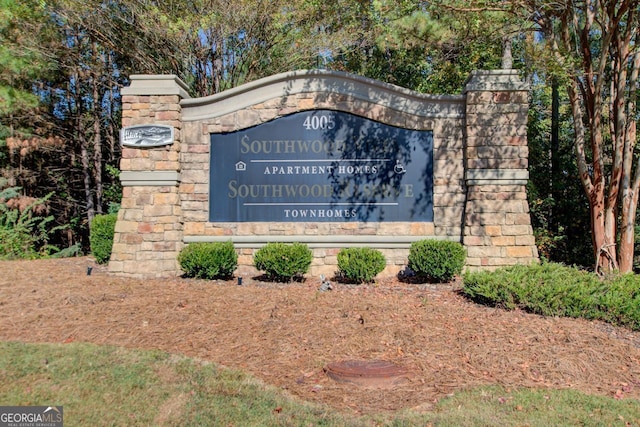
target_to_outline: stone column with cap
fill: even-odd
[[[463,242],[467,249],[467,265],[469,269],[490,269],[513,264],[527,264],[538,261],[538,254],[534,239],[525,187],[529,177],[528,172],[527,120],[528,110],[528,87],[520,80],[516,70],[474,71],[465,85],[466,105],[466,142],[465,153],[466,171],[465,180],[467,191]]]
[[[179,192],[180,178],[180,156],[182,116],[180,101],[189,97],[186,85],[174,75],[131,75],[131,85],[122,89],[122,128],[138,125],[167,125],[174,128],[174,141],[168,145],[144,147],[123,146],[120,167],[120,178],[123,188],[123,196],[115,230],[113,249],[109,264],[109,271],[113,274],[132,277],[168,277],[177,275],[180,270],[176,259],[183,244],[183,223]]]

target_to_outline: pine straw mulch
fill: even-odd
[[[367,286],[335,285],[332,291],[319,292],[319,278],[309,278],[305,283],[273,284],[246,277],[241,287],[234,281],[206,281],[187,279],[137,280],[110,276],[89,258],[0,262],[0,340],[64,343],[75,341],[168,351],[211,361],[225,366],[244,370],[305,400],[321,402],[340,410],[369,413],[410,408],[427,411],[435,401],[453,392],[473,386],[495,384],[511,387],[574,388],[586,393],[640,399],[640,334],[598,322],[560,318],[551,318],[476,305],[456,293],[456,284],[436,285],[408,284],[389,279]],[[415,372],[411,380],[392,389],[370,389],[333,381],[322,370],[327,364],[345,359],[393,361]],[[93,274],[87,275],[87,266],[93,266]]]

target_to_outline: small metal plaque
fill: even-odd
[[[138,125],[123,128],[120,132],[120,141],[123,146],[142,147],[156,147],[173,144],[174,139],[174,130],[173,126],[163,125]]]

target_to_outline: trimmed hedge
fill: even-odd
[[[270,279],[283,282],[289,282],[296,278],[300,278],[308,271],[312,261],[312,252],[307,245],[298,243],[289,244],[274,242],[267,244],[254,253],[254,264],[257,269],[264,272]]]
[[[375,276],[384,270],[386,263],[384,255],[378,250],[366,247],[355,247],[351,248],[345,248],[341,249],[337,256],[339,275],[348,281],[358,283],[372,282]]]
[[[408,267],[415,272],[418,277],[434,282],[447,282],[462,272],[466,258],[466,251],[462,244],[457,242],[441,240],[430,240],[428,239],[415,242],[411,245],[408,257]]]
[[[232,242],[206,242],[192,243],[183,248],[178,257],[178,261],[186,277],[206,279],[213,279],[217,278],[228,279],[232,276],[237,267],[238,256]]]
[[[507,267],[491,272],[471,272],[464,275],[463,295],[478,303],[510,309],[521,309],[529,312],[546,316],[561,316],[605,321],[615,325],[625,326],[634,330],[640,330],[640,277],[632,274],[623,275],[604,280],[592,273],[555,263],[544,263],[540,265],[524,266],[520,265]]]
[[[117,217],[117,213],[109,213],[111,214],[97,215],[93,218],[90,227],[90,248],[93,256],[98,264],[103,264],[108,262],[112,251],[115,228]]]

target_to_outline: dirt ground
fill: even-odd
[[[410,408],[427,411],[434,402],[458,390],[477,385],[498,384],[509,387],[574,388],[588,393],[624,398],[640,398],[640,334],[598,322],[536,316],[519,311],[512,312],[476,305],[459,295],[456,284],[432,285],[407,284],[392,278],[367,286],[333,284],[333,291],[319,292],[320,279],[308,278],[304,283],[278,284],[261,282],[256,278],[244,277],[242,287],[234,281],[208,281],[188,279],[138,280],[110,276],[89,257],[71,259],[0,262],[0,339],[36,342],[68,343],[73,341],[162,350],[207,360],[229,367],[241,369],[304,400],[325,403],[339,410],[361,414]],[[328,364],[344,360],[381,360],[393,362],[411,370],[411,380],[389,389],[369,388],[333,381],[323,370]]]

